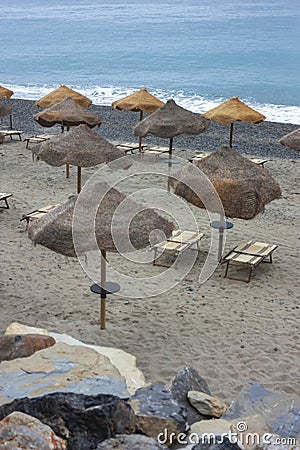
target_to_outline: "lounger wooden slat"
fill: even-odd
[[[30,221],[33,220],[38,219],[42,217],[46,214],[50,212],[52,210],[60,206],[59,202],[58,204],[52,205],[47,205],[38,209],[34,210],[27,214],[23,215],[20,221],[26,220],[26,230],[28,226]]]

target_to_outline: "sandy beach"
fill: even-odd
[[[76,168],[71,167],[70,179],[65,178],[65,167],[52,167],[41,161],[33,161],[31,152],[24,141],[6,139],[0,147],[1,160],[1,192],[11,192],[14,196],[9,199],[10,209],[0,209],[1,239],[0,261],[1,265],[0,296],[1,305],[0,328],[2,334],[11,322],[17,322],[71,335],[87,343],[117,347],[137,356],[137,366],[144,372],[147,382],[165,383],[186,365],[192,365],[206,380],[212,393],[229,405],[244,383],[250,380],[255,381],[274,391],[299,394],[299,312],[300,306],[299,255],[300,198],[299,185],[299,154],[280,145],[277,139],[299,126],[266,122],[258,125],[236,124],[234,136],[235,148],[244,155],[267,159],[266,167],[282,187],[282,197],[266,206],[265,212],[248,221],[233,219],[234,227],[227,232],[225,252],[243,241],[252,239],[277,244],[278,248],[274,253],[273,264],[260,264],[249,284],[224,279],[225,265],[219,265],[208,281],[200,286],[198,282],[199,270],[209,246],[210,227],[204,219],[204,211],[192,207],[197,221],[205,234],[196,263],[186,277],[170,290],[155,297],[133,299],[120,295],[110,297],[107,303],[107,328],[102,332],[99,327],[99,298],[89,290],[92,283],[76,259],[66,258],[40,246],[34,246],[27,236],[25,221],[20,221],[22,215],[44,205],[64,202],[76,189]],[[113,142],[136,141],[132,134],[132,128],[138,119],[138,115],[113,110],[108,107],[92,106],[103,118],[103,124],[98,132]],[[211,151],[228,141],[230,129],[214,124],[203,136],[174,138],[175,155],[188,159],[197,151]],[[60,133],[59,127],[44,129],[35,123],[32,116],[37,110],[32,102],[13,100],[14,128],[23,131],[22,139],[37,133]],[[148,263],[141,268],[128,266],[127,271],[135,270],[138,276],[154,277],[165,269]],[[156,182],[152,175],[135,180],[137,190]],[[83,184],[99,168],[82,170]],[[119,255],[109,253],[109,262],[119,264]],[[161,140],[146,138],[145,143],[167,145]]]

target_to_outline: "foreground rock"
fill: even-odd
[[[216,398],[202,392],[194,391],[189,391],[187,396],[192,406],[197,409],[198,412],[203,415],[212,417],[219,418],[226,412],[227,408],[225,404]]]
[[[228,437],[233,443],[239,443],[240,447],[246,450],[255,450],[258,443],[262,442],[262,436],[267,434],[269,435],[271,431],[262,417],[258,415],[235,419],[231,421],[222,419],[208,420],[204,420],[193,424],[188,434],[188,442],[192,444],[208,441],[212,444],[218,443],[222,443],[224,437]]]
[[[227,411],[223,416],[224,419],[232,421],[241,417],[251,416],[257,414],[261,415],[272,432],[286,438],[295,438],[300,431],[300,397],[273,392],[266,389],[262,386],[253,382],[248,382],[243,387]]]
[[[209,388],[206,382],[193,367],[187,366],[174,377],[165,387],[165,388],[178,403],[187,410],[187,420],[189,424],[196,422],[203,419],[207,419],[207,417],[197,411],[190,403],[187,396],[189,391],[197,391],[205,393],[210,394]]]
[[[8,335],[0,336],[0,362],[7,360],[14,360],[12,359],[27,357],[33,354],[37,351],[47,348],[54,345],[56,341],[53,337],[45,335],[33,334],[19,335],[21,334],[12,334]]]
[[[135,417],[136,431],[156,439],[160,434],[167,434],[166,444],[169,445],[170,441],[169,437],[172,434],[177,435],[187,430],[187,416],[186,409],[178,404],[171,396],[169,392],[168,392],[158,385],[152,385],[137,390],[134,396],[128,401],[134,411]]]
[[[55,435],[52,429],[35,418],[21,412],[13,412],[0,421],[0,448],[11,449],[21,449],[54,450],[66,450],[66,442]]]
[[[1,362],[0,383],[2,387],[0,397],[0,404],[8,403],[15,399],[25,397],[35,397],[54,392],[68,392],[90,394],[108,394],[115,395],[121,398],[128,398],[130,395],[127,389],[125,381],[115,366],[113,366],[108,358],[89,348],[70,346],[62,343],[58,343],[54,346],[40,351],[27,358],[17,359],[10,361],[5,361]]]
[[[236,443],[232,443],[229,439],[225,437],[222,441],[223,442],[211,443],[209,442],[199,443],[192,447],[192,450],[241,450],[241,447]]]
[[[157,450],[163,450],[169,448],[160,444],[154,439],[146,436],[140,435],[121,435],[114,438],[112,438],[105,441],[97,446],[96,450]]]
[[[31,327],[15,322],[10,324],[6,331],[6,334],[17,334],[38,333],[44,335],[49,335],[55,339],[57,343],[64,343],[73,346],[80,346],[93,349],[95,351],[109,358],[110,362],[115,366],[126,381],[128,391],[132,394],[139,388],[145,386],[145,379],[143,373],[136,366],[136,357],[120,349],[86,344],[68,335],[49,332],[47,330],[39,328]]]
[[[68,441],[67,450],[94,450],[99,443],[118,434],[129,434],[133,433],[135,428],[134,421],[134,414],[130,407],[125,401],[113,396],[105,395],[90,396],[67,393],[56,393],[41,397],[29,399],[25,398],[17,400],[7,405],[0,406],[0,420],[9,414],[16,410],[33,416],[37,418],[45,424],[52,428],[56,435]]]

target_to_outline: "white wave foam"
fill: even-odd
[[[173,98],[177,104],[187,109],[197,113],[203,113],[217,106],[227,98],[210,98],[198,95],[188,95],[183,91],[170,91],[154,90],[148,89],[151,93],[159,98],[163,101]],[[266,116],[266,120],[271,122],[288,123],[300,125],[300,106],[296,106],[269,104],[262,104],[257,102],[252,99],[240,99],[248,105]],[[86,87],[69,85],[69,87],[78,91],[90,98],[95,105],[111,106],[112,102],[134,92],[141,88],[126,88],[119,86],[109,86],[105,87],[99,86]],[[14,90],[14,98],[29,100],[36,100],[46,95],[58,86],[48,85],[39,86],[35,85],[10,85],[6,84],[5,87]]]

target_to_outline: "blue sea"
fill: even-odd
[[[172,97],[180,105],[195,112],[204,112],[231,97],[237,96],[249,105],[266,115],[267,120],[300,124],[300,0],[290,0],[101,0],[0,0],[0,38],[1,46],[0,69],[0,84],[15,91],[14,98],[32,99],[36,100],[60,85],[65,84],[91,98],[95,104],[108,105],[113,101],[144,87],[164,101]]]

